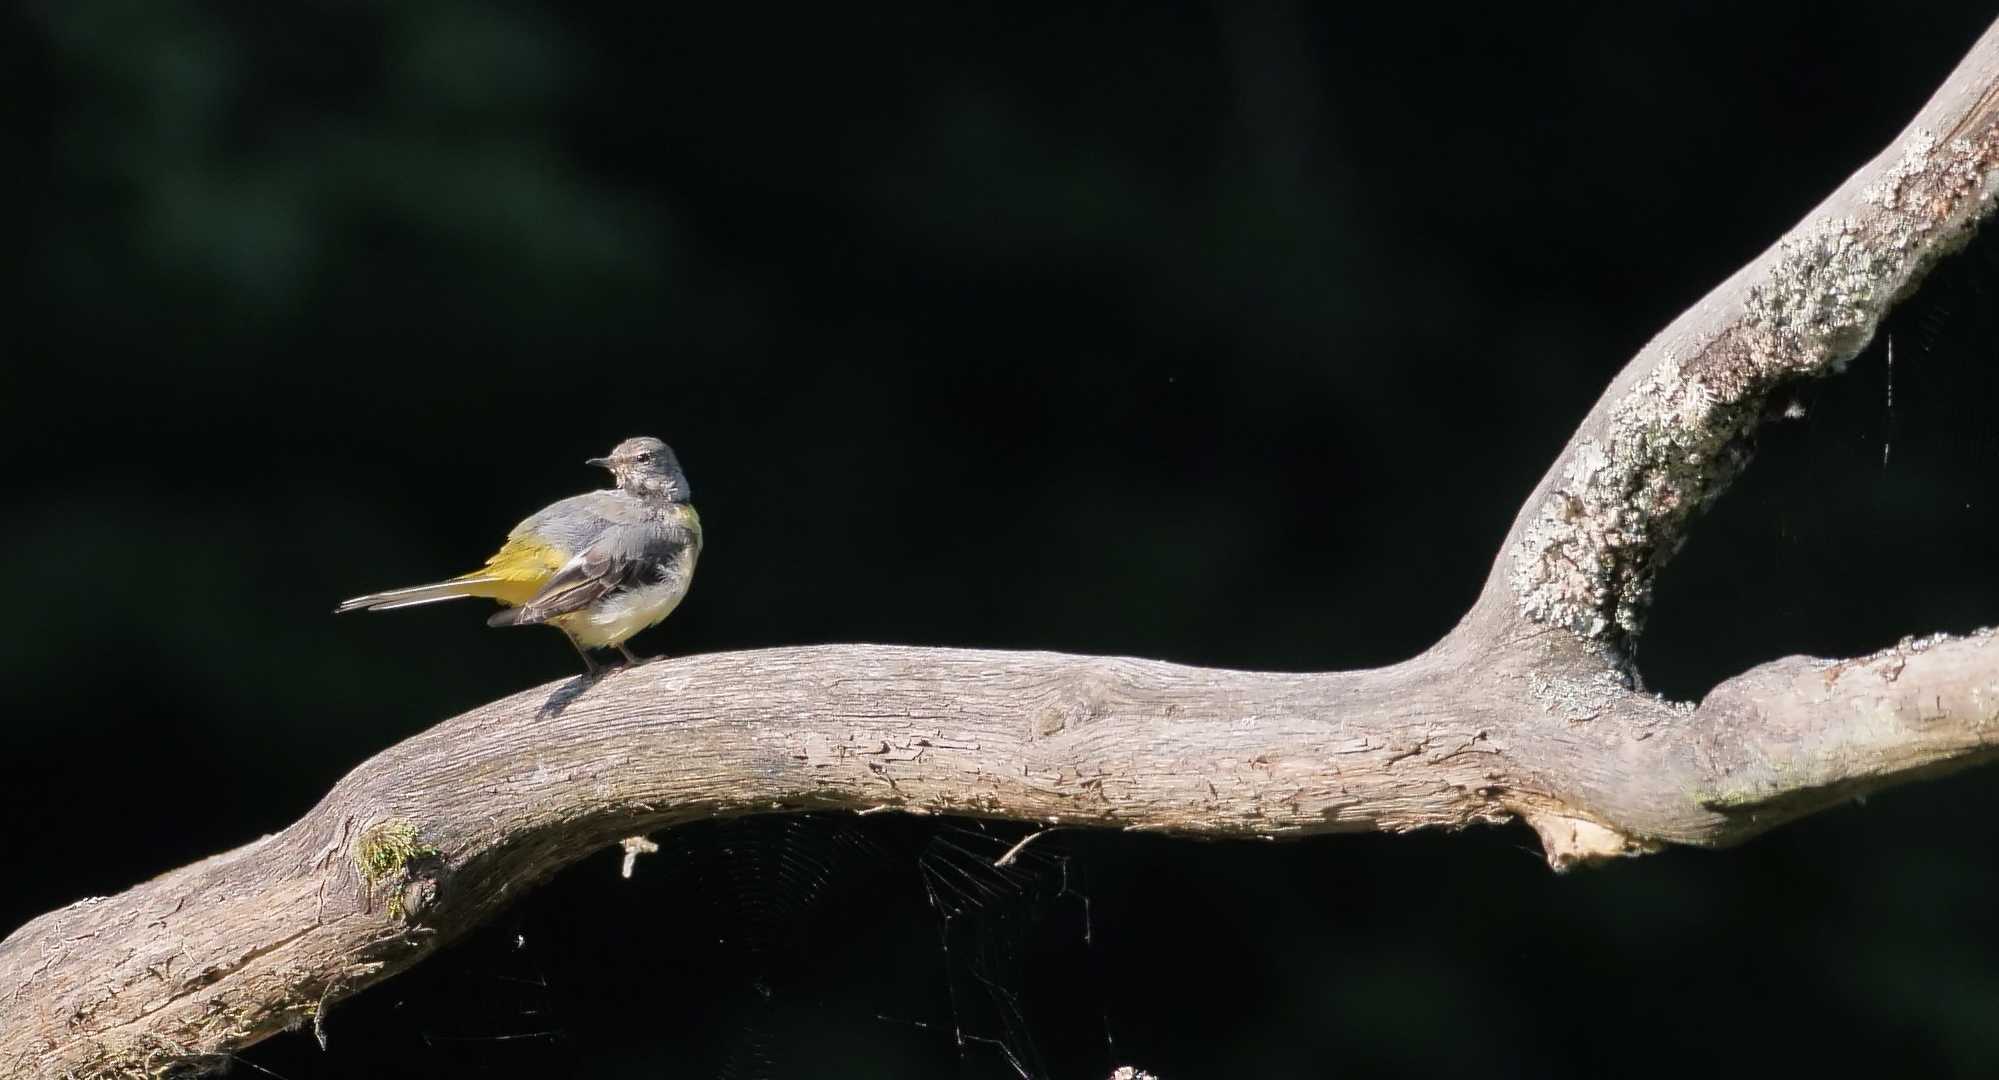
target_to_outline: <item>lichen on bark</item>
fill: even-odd
[[[1898,161],[1858,194],[1852,214],[1824,214],[1804,224],[1760,262],[1745,291],[1738,282],[1725,285],[1709,301],[1740,303],[1740,310],[1716,333],[1675,356],[1672,330],[1647,349],[1658,351],[1650,371],[1616,400],[1600,430],[1577,440],[1541,505],[1512,548],[1509,579],[1521,614],[1542,624],[1564,627],[1622,668],[1641,627],[1656,573],[1679,546],[1690,514],[1716,497],[1747,462],[1749,441],[1772,391],[1794,380],[1832,372],[1864,348],[1895,301],[1912,289],[1933,261],[1964,243],[1993,197],[1992,166],[1999,157],[1999,140],[1988,126],[1979,137],[1943,140],[1919,130],[1906,139]]]

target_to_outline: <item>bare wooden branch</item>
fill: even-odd
[[[1486,682],[1445,651],[1377,672],[1264,675],[1137,660],[877,646],[835,646],[690,657],[613,674],[576,694],[575,684],[537,688],[446,722],[375,757],[340,782],[305,818],[282,832],[105,899],[88,900],[39,918],[0,944],[0,1059],[22,1076],[146,1076],[166,1064],[202,1060],[313,1019],[322,1007],[405,967],[570,861],[636,834],[710,816],[802,809],[913,811],[1150,830],[1268,836],[1465,824],[1528,815],[1559,862],[1676,842],[1724,844],[1839,799],[1936,768],[1982,760],[1999,734],[1999,648],[1980,638],[1920,641],[1850,664],[1783,660],[1730,680],[1692,711],[1625,694],[1589,721],[1550,715],[1515,681]]]
[[[579,856],[676,823],[713,816],[813,809],[976,815],[1041,824],[1264,836],[1463,825],[1521,816],[1538,830],[1553,865],[1640,852],[1668,843],[1722,845],[1881,786],[1987,760],[1999,743],[1999,656],[1988,635],[1913,640],[1874,656],[1839,662],[1792,658],[1760,666],[1720,685],[1698,706],[1662,702],[1637,690],[1631,657],[1653,575],[1681,538],[1690,514],[1741,466],[1740,445],[1774,386],[1832,369],[1863,346],[1890,305],[1990,209],[1999,168],[1999,27],[1993,28],[1902,136],[1772,248],[1671,325],[1613,383],[1524,507],[1474,610],[1442,643],[1408,663],[1357,673],[1282,674],[1205,670],[1143,660],[875,646],[833,646],[691,657],[518,695],[444,723],[369,760],[287,830],[108,897],[45,914],[0,942],[0,1071],[22,1077],[150,1077],[199,1070],[409,965]]]

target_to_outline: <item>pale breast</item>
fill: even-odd
[[[549,619],[585,648],[611,648],[667,617],[684,597],[692,574],[694,558],[689,550],[659,580],[621,589],[583,610]]]

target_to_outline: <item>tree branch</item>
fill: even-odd
[[[1223,836],[1410,829],[1522,817],[1536,827],[1555,866],[1675,844],[1725,844],[1874,788],[1986,760],[1999,740],[1999,666],[1987,636],[1921,639],[1857,661],[1776,660],[1721,684],[1698,707],[1661,702],[1638,691],[1631,659],[1653,575],[1681,538],[1693,508],[1714,497],[1742,463],[1741,445],[1776,385],[1829,370],[1859,350],[1889,307],[1990,208],[1999,160],[1999,27],[1994,27],[1902,136],[1772,248],[1668,327],[1614,381],[1522,510],[1477,604],[1454,632],[1420,658],[1371,672],[1280,674],[1205,670],[1143,660],[875,646],[833,646],[692,657],[515,696],[444,723],[363,763],[291,828],[107,898],[86,900],[31,921],[0,946],[0,1066],[12,1077],[138,1077],[199,1070],[411,964],[572,860],[624,837],[708,816],[805,809],[900,810]]]
[[[385,751],[344,778],[305,818],[278,834],[145,883],[115,898],[88,900],[37,919],[0,944],[0,1058],[22,1076],[152,1076],[165,1063],[197,1063],[316,1017],[319,1009],[403,968],[569,862],[626,836],[710,816],[781,810],[897,807],[906,811],[1211,834],[1262,835],[1451,826],[1526,814],[1559,862],[1675,842],[1725,844],[1824,805],[1906,777],[1983,759],[1999,734],[1999,667],[1986,637],[1918,642],[1849,664],[1784,659],[1726,682],[1692,711],[1609,690],[1614,707],[1587,721],[1556,718],[1438,650],[1406,665],[1360,673],[1271,674],[1208,670],[1142,660],[879,646],[834,646],[689,657],[617,673],[594,684],[540,687],[466,714]]]

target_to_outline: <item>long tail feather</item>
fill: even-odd
[[[471,596],[494,596],[497,591],[505,591],[507,583],[497,577],[486,575],[476,575],[429,584],[386,591],[346,600],[336,607],[336,613],[358,610],[388,610]]]

